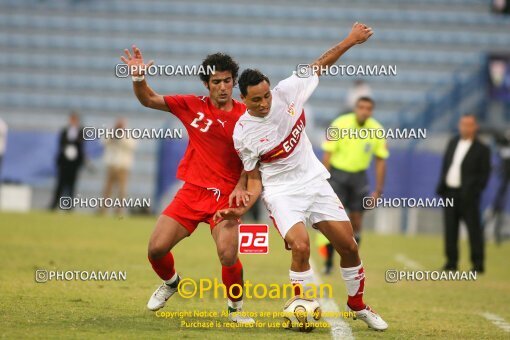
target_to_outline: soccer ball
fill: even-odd
[[[283,328],[290,329],[295,329],[301,332],[311,332],[315,327],[316,323],[320,320],[322,312],[319,303],[315,300],[307,299],[297,296],[295,296],[285,303],[283,310],[284,314]]]

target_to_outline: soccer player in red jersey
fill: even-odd
[[[171,250],[183,239],[191,235],[200,222],[209,223],[222,267],[222,277],[229,298],[228,303],[229,317],[233,322],[253,324],[254,320],[243,315],[242,310],[242,296],[234,284],[243,285],[243,268],[238,256],[238,221],[226,220],[217,224],[212,220],[216,211],[230,206],[234,198],[238,205],[242,202],[246,204],[251,194],[242,189],[246,186],[240,179],[243,166],[234,148],[232,137],[236,122],[246,109],[245,105],[232,99],[232,91],[237,79],[239,66],[230,56],[220,53],[212,54],[206,57],[202,64],[204,70],[214,69],[213,74],[204,73],[200,74],[201,80],[209,91],[209,96],[183,95],[159,95],[147,83],[144,74],[154,61],[145,64],[140,50],[133,45],[133,55],[127,48],[121,60],[128,65],[132,75],[134,92],[141,104],[147,107],[171,113],[181,120],[189,135],[189,144],[177,172],[177,177],[185,182],[172,201],[160,215],[150,239],[148,247],[148,258],[154,270],[164,282],[152,295],[147,305],[150,310],[155,311],[163,307],[168,299],[177,291],[180,278],[174,268],[174,260]]]

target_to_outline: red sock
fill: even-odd
[[[170,279],[174,276],[175,272],[174,265],[174,259],[172,253],[168,252],[165,256],[159,259],[155,259],[148,257],[153,269],[161,279],[166,281]]]
[[[310,268],[309,270],[300,272],[292,271],[294,270],[289,270],[289,276],[294,292],[294,296],[302,296],[306,291],[310,289],[310,285],[314,283],[314,277],[313,270]]]
[[[365,280],[364,269],[363,267],[359,269],[358,274],[355,279],[359,281],[359,286],[356,292],[353,296],[349,295],[348,298],[348,304],[350,308],[356,311],[360,310],[365,309],[366,305],[363,301],[364,286]]]
[[[232,294],[230,294],[230,287],[235,284],[239,284],[242,288],[244,283],[243,280],[243,269],[241,261],[238,259],[234,265],[230,266],[222,266],[222,281],[226,288],[228,298],[233,302],[242,300],[241,290],[237,286],[232,288]]]
[[[292,283],[294,296],[302,296],[303,292],[303,286],[300,284]]]

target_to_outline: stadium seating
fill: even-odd
[[[397,76],[367,78],[377,103],[377,117],[386,126],[399,126],[409,107],[412,114],[425,107],[429,99],[439,97],[451,90],[454,79],[468,79],[480,69],[485,51],[510,44],[510,18],[490,13],[488,0],[415,0],[341,1],[315,0],[312,5],[307,1],[264,0],[255,2],[246,0],[232,2],[224,0],[211,2],[203,0],[184,1],[86,0],[59,1],[55,0],[5,0],[0,3],[0,63],[4,75],[0,79],[0,107],[2,114],[14,129],[26,129],[28,125],[55,132],[65,121],[65,114],[71,109],[80,109],[87,124],[104,124],[104,117],[127,116],[131,125],[161,126],[166,118],[142,107],[132,95],[130,80],[115,78],[114,70],[123,49],[136,43],[148,58],[160,64],[198,64],[206,54],[218,51],[230,52],[243,67],[258,67],[270,76],[274,83],[288,76],[298,64],[310,62],[328,47],[343,37],[351,24],[356,21],[368,22],[375,30],[374,38],[367,44],[350,51],[341,62],[348,64],[397,65]],[[342,110],[346,91],[352,84],[354,77],[326,77],[310,102],[319,125],[324,125]],[[205,93],[203,85],[194,77],[155,77],[150,81],[154,88],[163,93]],[[135,176],[148,179],[145,183],[150,186],[155,166],[146,164],[155,161],[156,143],[144,142],[136,157],[147,161],[143,166],[139,161],[133,171]],[[102,181],[101,174],[85,175],[84,187],[97,189]],[[34,120],[15,118],[20,113],[29,114]],[[133,191],[148,192],[140,183]]]
[[[58,95],[60,89],[90,94],[102,98],[85,105],[66,96],[37,100],[43,107],[62,108],[76,105],[87,110],[102,111],[116,111],[115,106],[97,94],[108,94],[113,97],[130,98],[127,82],[110,77],[121,50],[136,41],[149,58],[153,57],[160,63],[199,62],[204,55],[213,51],[224,50],[233,54],[243,65],[260,67],[275,80],[282,79],[294,69],[295,64],[308,62],[345,34],[346,25],[354,21],[366,21],[376,28],[376,38],[367,45],[349,52],[344,63],[387,64],[398,65],[398,77],[378,77],[370,79],[380,111],[379,118],[387,124],[396,125],[393,113],[402,104],[425,101],[424,92],[449,83],[453,72],[462,69],[465,74],[479,66],[484,50],[510,44],[510,36],[505,33],[510,26],[510,19],[490,14],[486,1],[435,1],[429,2],[386,0],[375,2],[317,1],[311,9],[305,1],[286,3],[282,1],[242,2],[171,1],[151,0],[143,3],[129,0],[105,1],[10,1],[2,4],[0,45],[9,52],[2,54],[0,62],[3,68],[16,74],[15,84],[2,80],[0,86],[7,87],[0,98],[0,107],[22,107],[25,93],[39,93],[42,87],[50,87]],[[330,119],[340,110],[343,97],[352,79],[329,79],[310,103],[320,109],[320,117]],[[155,83],[163,92],[194,92],[202,90],[202,85],[193,78],[177,82],[161,79]],[[136,112],[140,109],[135,101],[128,100],[118,110]],[[402,23],[413,23],[407,30],[398,29]]]

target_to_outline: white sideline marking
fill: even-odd
[[[332,339],[354,339],[351,328],[347,322],[343,320],[342,321],[343,317],[336,318],[323,318],[331,327],[331,331]],[[330,313],[334,315],[341,314],[338,306],[332,298],[323,297],[325,298],[318,298],[322,311]],[[310,265],[313,270],[314,276],[314,280],[316,285],[320,285],[322,281],[316,272],[314,263],[310,258]]]
[[[406,267],[410,269],[417,270],[422,270],[424,267],[420,264],[419,263],[412,260],[403,254],[400,253],[395,255],[395,260],[401,263]]]
[[[510,333],[510,325],[509,323],[505,321],[505,319],[495,314],[494,314],[486,312],[485,313],[481,313],[481,315],[498,327],[502,329],[503,331],[508,332]]]

